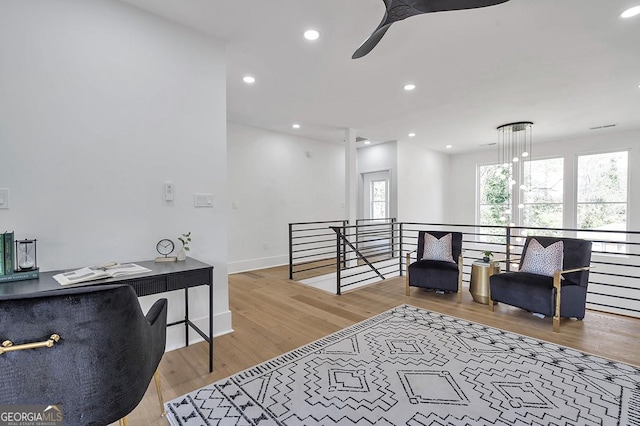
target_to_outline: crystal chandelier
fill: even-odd
[[[503,172],[509,184],[509,192],[512,198],[508,201],[510,205],[505,208],[503,219],[510,222],[510,226],[514,226],[517,219],[521,219],[521,212],[524,207],[525,197],[525,193],[530,190],[532,138],[532,129],[533,123],[524,121],[500,125],[497,129],[499,134],[498,147],[499,162],[503,167]],[[516,214],[512,212],[513,207],[517,207]]]

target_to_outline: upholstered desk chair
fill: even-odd
[[[490,295],[489,308],[492,312],[496,301],[521,308],[531,312],[553,317],[553,330],[559,333],[560,317],[574,317],[580,320],[584,319],[592,245],[590,241],[578,239],[535,236],[528,236],[525,242],[518,271],[491,275],[490,280]]]
[[[0,296],[0,389],[0,404],[44,404],[61,408],[64,425],[105,425],[120,420],[120,424],[126,424],[126,417],[141,401],[155,372],[159,398],[161,394],[156,370],[165,350],[166,334],[167,300],[163,299],[156,301],[145,317],[142,312],[135,291],[129,285],[97,285],[16,296]]]
[[[410,296],[410,286],[449,292],[457,292],[457,303],[461,303],[462,287],[462,234],[458,232],[426,231],[419,231],[417,250],[407,254],[406,261],[407,268],[406,275],[406,295]],[[416,261],[411,264],[411,255],[416,252]]]

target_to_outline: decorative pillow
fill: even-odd
[[[521,272],[527,272],[535,274],[553,277],[555,272],[562,270],[563,264],[563,242],[559,241],[549,245],[545,249],[536,239],[532,238],[529,243],[527,250],[520,269]]]
[[[422,260],[434,260],[455,263],[452,254],[452,234],[448,233],[439,239],[428,233],[424,233],[424,247]]]

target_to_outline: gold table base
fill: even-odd
[[[485,304],[489,304],[490,294],[490,281],[489,277],[492,275],[500,272],[500,263],[495,261],[490,263],[478,262],[473,262],[472,266],[470,284],[469,290],[475,302]]]

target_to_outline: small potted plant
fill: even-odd
[[[191,250],[190,249],[189,244],[191,241],[191,232],[189,232],[181,235],[178,239],[181,242],[182,246],[181,250],[179,251],[177,255],[177,259],[178,261],[182,261],[186,260],[186,252]]]
[[[492,251],[490,251],[486,250],[488,251],[483,251],[483,262],[488,263],[490,262],[490,259],[493,255]]]

